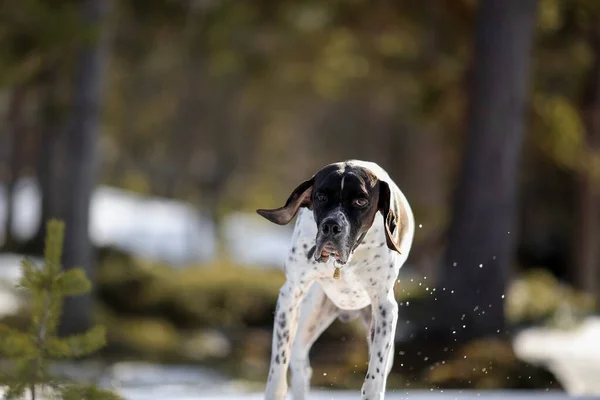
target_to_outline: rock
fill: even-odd
[[[230,355],[232,350],[232,346],[229,340],[223,334],[216,330],[207,329],[196,332],[188,336],[184,337],[181,347],[181,351],[189,358],[199,360],[203,360],[209,358],[224,358]]]

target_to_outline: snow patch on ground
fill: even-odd
[[[165,262],[174,266],[211,261],[216,255],[217,237],[213,221],[201,210],[189,203],[153,196],[142,196],[135,193],[108,186],[98,186],[93,193],[90,208],[90,236],[93,243],[99,246],[113,246],[142,258]],[[254,213],[233,213],[225,217],[222,228],[226,249],[235,261],[243,265],[259,265],[269,267],[281,268],[291,237],[291,228],[275,226]],[[32,237],[40,224],[41,212],[41,197],[39,188],[35,179],[23,178],[17,184],[11,205],[14,217],[13,234],[22,240]],[[0,242],[5,236],[4,231],[7,207],[5,188],[0,184]]]
[[[544,366],[553,373],[569,393],[575,395],[592,395],[600,398],[600,337],[600,317],[593,316],[586,319],[581,325],[574,329],[566,331],[547,328],[530,328],[518,334],[513,341],[514,350],[518,357],[530,363]]]
[[[507,399],[516,400],[529,400],[533,399],[556,400],[564,400],[572,398],[561,392],[542,392],[536,391],[526,392],[504,391],[457,391],[389,391],[386,395],[386,400],[474,400],[503,400]],[[332,391],[321,390],[317,391],[311,391],[310,400],[357,400],[360,396],[358,390],[353,392],[349,391]],[[177,398],[182,400],[203,399],[212,399],[219,400],[223,399],[234,400],[263,400],[265,396],[261,393],[241,394],[228,393],[226,394],[212,394],[200,395],[193,397],[189,397]],[[149,400],[151,398],[139,398],[139,400]],[[131,398],[131,400],[138,400],[137,398]]]
[[[275,265],[282,266],[291,245],[292,228],[288,227],[283,227],[274,225],[256,214],[244,213],[239,212],[230,214],[224,221],[223,228],[230,258],[234,261],[240,264],[247,264],[259,266],[264,265],[271,266]]]
[[[583,399],[581,400],[594,399],[591,397],[571,397],[561,392],[540,392],[536,391],[526,392],[502,391],[446,391],[440,392],[412,391],[404,392],[386,392],[386,400],[508,400],[529,400],[533,399],[552,400]],[[199,388],[192,391],[185,388],[169,385],[163,385],[143,390],[118,390],[119,394],[129,400],[154,400],[158,399],[165,400],[225,400],[264,400],[264,394],[258,392],[252,393],[238,392],[234,390],[218,393],[206,392]],[[330,391],[320,390],[311,392],[310,400],[355,400],[359,398],[359,391]],[[288,395],[287,399],[292,399]]]

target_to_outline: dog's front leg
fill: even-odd
[[[384,400],[387,378],[393,360],[394,340],[398,315],[398,306],[392,291],[391,291],[382,298],[376,297],[372,298],[372,319],[369,338],[370,342],[370,349],[368,371],[361,392],[361,400]]]
[[[300,285],[287,281],[280,290],[275,313],[270,366],[270,370],[265,393],[265,400],[283,400],[287,391],[287,372],[289,364],[292,346],[297,329],[299,309],[300,305],[308,287],[305,285]]]

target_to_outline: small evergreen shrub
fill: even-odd
[[[0,385],[5,387],[4,399],[8,400],[29,398],[35,400],[41,395],[47,399],[80,400],[116,400],[122,398],[116,394],[89,384],[78,384],[62,381],[50,375],[48,369],[50,361],[60,359],[72,359],[92,353],[105,345],[105,329],[101,326],[96,326],[82,334],[63,338],[57,337],[57,328],[62,310],[64,297],[83,294],[90,291],[91,285],[82,269],[76,268],[65,271],[61,269],[61,261],[64,233],[64,224],[57,220],[50,220],[47,225],[43,268],[38,268],[31,260],[24,259],[21,264],[22,276],[18,286],[29,294],[32,302],[31,323],[29,329],[24,332],[0,325],[0,355],[10,361],[9,369],[0,375]]]

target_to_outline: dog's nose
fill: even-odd
[[[340,225],[334,220],[330,219],[331,220],[327,220],[323,221],[321,228],[322,234],[326,236],[336,236],[340,234],[342,230]]]

